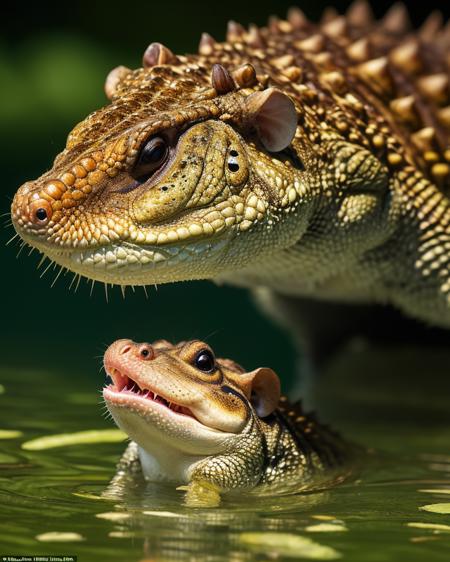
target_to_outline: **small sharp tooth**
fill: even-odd
[[[158,399],[158,395],[155,393],[153,397],[153,401],[154,399],[155,401]]]

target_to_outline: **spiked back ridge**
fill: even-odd
[[[73,131],[68,140],[69,149],[95,136],[114,131],[114,124],[124,127],[124,116],[130,125],[143,113],[167,111],[183,100],[193,103],[247,88],[280,87],[306,111],[300,116],[307,132],[309,122],[322,119],[327,121],[353,142],[358,142],[376,152],[392,169],[411,164],[442,189],[450,189],[450,107],[449,68],[450,26],[442,27],[442,16],[434,11],[417,32],[411,32],[407,11],[402,3],[394,4],[381,21],[375,21],[368,3],[364,0],[356,0],[344,16],[326,9],[320,23],[316,24],[309,21],[299,8],[290,8],[286,20],[270,17],[267,27],[259,28],[251,24],[248,29],[233,21],[229,22],[225,42],[217,42],[207,32],[201,36],[198,55],[176,56],[166,46],[153,42],[144,53],[143,68],[133,71],[120,65],[108,75],[104,88],[113,104],[94,114]],[[168,93],[173,87],[172,100]]]

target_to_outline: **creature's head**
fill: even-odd
[[[166,341],[158,341],[151,345],[146,343],[139,344],[129,340],[117,340],[106,350],[104,358],[105,369],[113,382],[104,389],[103,396],[110,411],[118,425],[145,450],[157,457],[170,450],[197,456],[215,454],[228,450],[247,432],[255,429],[254,419],[267,416],[277,407],[280,395],[280,381],[271,369],[261,368],[248,372],[231,360],[216,359],[210,347],[201,341],[191,341],[173,345]]]
[[[226,43],[218,43],[204,33],[198,55],[177,57],[161,44],[153,43],[145,52],[143,68],[133,71],[119,66],[108,75],[105,90],[112,103],[88,116],[69,135],[66,149],[57,157],[51,170],[35,181],[25,183],[16,194],[12,207],[13,224],[22,238],[61,265],[92,279],[121,284],[142,284],[203,278],[229,278],[232,272],[269,261],[268,256],[297,243],[312,223],[312,229],[336,226],[338,231],[352,236],[353,253],[364,252],[385,240],[390,186],[402,175],[401,182],[424,163],[421,155],[413,147],[409,125],[414,99],[400,90],[415,80],[409,69],[417,54],[402,24],[398,30],[398,9],[379,25],[371,20],[365,0],[358,0],[345,17],[325,18],[318,26],[307,21],[299,11],[291,11],[287,21],[272,20],[267,28],[250,27],[247,31],[231,21]],[[428,96],[436,96],[449,79],[438,75],[426,78]],[[426,172],[445,175],[450,167],[439,162]],[[426,154],[438,159],[427,143],[421,142]],[[429,135],[431,126],[425,126],[419,138]],[[318,215],[326,207],[326,219]]]
[[[302,171],[295,154],[286,151],[296,132],[298,114],[290,97],[274,87],[265,88],[249,63],[236,67],[232,76],[224,67],[198,56],[177,58],[160,44],[152,44],[144,57],[144,68],[134,71],[119,67],[109,75],[105,88],[113,103],[90,115],[70,133],[65,150],[57,157],[51,170],[35,181],[25,183],[16,194],[12,207],[12,215],[15,227],[24,240],[60,264],[93,279],[115,283],[138,284],[211,277],[219,271],[245,264],[269,250],[262,242],[257,246],[247,242],[245,253],[239,250],[239,236],[284,219],[302,191]],[[280,232],[266,246],[282,246],[287,235]]]

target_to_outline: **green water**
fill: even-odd
[[[3,367],[0,372],[0,430],[16,430],[21,435],[0,433],[0,536],[0,554],[77,554],[79,561],[103,560],[120,561],[193,561],[300,560],[309,557],[355,561],[437,562],[450,560],[450,515],[431,513],[419,509],[423,505],[450,502],[450,430],[448,362],[450,355],[443,350],[403,349],[393,350],[373,349],[346,351],[337,358],[317,384],[310,388],[310,399],[316,402],[321,418],[329,420],[346,436],[374,450],[353,480],[326,491],[295,496],[226,500],[217,510],[189,509],[183,506],[181,493],[166,485],[149,485],[144,492],[131,491],[121,500],[106,500],[100,497],[114,472],[114,466],[124,447],[124,443],[99,443],[32,451],[21,448],[21,444],[33,438],[53,434],[112,428],[112,423],[103,417],[99,391],[103,378],[101,374],[87,378],[66,361],[54,372]],[[57,537],[65,542],[44,541],[49,532],[77,534]],[[448,526],[448,530],[408,526],[412,523]],[[314,542],[305,546],[303,537]]]

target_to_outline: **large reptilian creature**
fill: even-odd
[[[374,21],[366,2],[358,0],[343,17],[327,11],[320,24],[310,23],[299,9],[291,9],[286,20],[272,18],[264,29],[230,22],[226,41],[222,43],[203,33],[198,54],[177,56],[160,43],[151,43],[144,55],[142,69],[115,68],[107,77],[105,89],[111,103],[88,116],[70,132],[66,146],[47,173],[19,188],[12,205],[13,225],[24,240],[61,265],[86,277],[110,283],[135,285],[207,278],[253,288],[264,287],[270,294],[354,302],[389,302],[409,315],[439,326],[450,326],[450,173],[449,28],[442,27],[439,14],[432,14],[419,31],[411,33],[404,6],[396,4],[381,21]]]
[[[222,492],[290,493],[320,488],[341,481],[350,474],[350,461],[357,449],[347,444],[328,427],[320,425],[312,415],[306,415],[299,404],[289,404],[285,397],[280,397],[280,380],[270,368],[257,368],[249,373],[230,359],[216,359],[212,350],[206,343],[196,340],[173,345],[163,339],[150,344],[121,339],[109,346],[104,355],[104,367],[112,382],[102,390],[105,402],[116,423],[133,439],[119,464],[118,471],[109,488],[110,493],[119,492],[126,480],[139,475],[150,481],[162,481],[185,485],[187,504],[217,506]]]

